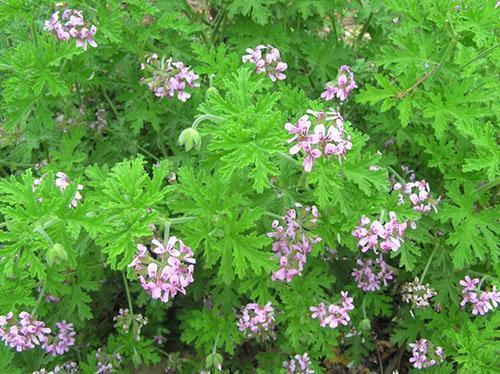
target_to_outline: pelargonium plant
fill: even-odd
[[[375,1],[244,1],[240,0],[96,1],[63,2],[0,0],[0,373],[107,373],[163,371],[181,373],[287,373],[438,371],[442,374],[494,372],[498,365],[499,288],[498,203],[500,154],[498,144],[498,2],[493,0]]]

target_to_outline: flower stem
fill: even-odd
[[[51,247],[55,245],[49,236],[41,226],[37,226],[33,231],[41,235],[48,243]]]
[[[133,312],[133,307],[130,293],[128,283],[126,277],[125,272],[122,272],[122,275],[126,293],[129,307],[130,313],[131,315],[135,314]]]
[[[40,293],[38,297],[35,305],[31,313],[32,316],[34,317],[39,306],[40,305],[43,298],[45,294],[46,283],[44,281],[44,283],[41,290],[40,289]]]
[[[267,216],[279,219],[283,219],[283,217],[277,214],[270,212],[266,212],[268,211],[264,212],[264,215],[268,215]]]
[[[196,118],[193,123],[192,126],[193,129],[196,129],[200,123],[206,120],[210,120],[216,123],[220,123],[220,122],[224,121],[224,118],[210,114],[203,114],[205,115],[201,115]]]
[[[423,284],[424,279],[429,267],[433,257],[435,253],[439,246],[439,241],[435,246],[429,258],[422,274],[420,278],[420,283]]]
[[[394,170],[391,166],[386,166],[387,169],[394,174],[399,181],[403,184],[406,184],[406,181],[401,177],[399,173]]]

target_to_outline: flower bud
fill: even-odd
[[[209,98],[214,96],[218,94],[218,92],[217,88],[216,88],[212,86],[213,87],[209,87],[206,92],[206,98]]]
[[[359,325],[360,330],[365,331],[367,331],[371,329],[371,322],[370,320],[365,318],[365,319],[362,320]]]
[[[189,152],[193,147],[197,150],[199,150],[201,146],[201,137],[198,131],[191,127],[182,131],[179,137],[178,142],[181,146],[184,146],[186,151]]]
[[[207,368],[209,368],[213,367],[219,369],[217,370],[221,370],[222,368],[223,356],[218,353],[211,353],[213,354],[209,354],[206,358],[206,364]]]
[[[57,243],[56,243],[47,251],[46,256],[46,260],[48,265],[51,266],[55,264],[60,264],[66,261],[67,261],[68,257],[67,253],[65,249],[61,244]]]

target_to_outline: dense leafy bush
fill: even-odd
[[[498,3],[487,0],[307,0],[73,1],[56,4],[45,0],[1,0],[0,5],[0,203],[0,373],[62,372],[103,373],[166,369],[170,372],[255,372],[301,372],[368,369],[387,373],[421,369],[437,372],[489,373],[498,370],[498,232],[498,169],[500,154],[497,144]]]

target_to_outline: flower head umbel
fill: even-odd
[[[344,130],[344,120],[337,111],[331,109],[327,112],[317,112],[310,110],[298,120],[297,124],[286,123],[285,128],[292,136],[287,143],[295,143],[289,150],[290,154],[294,155],[302,151],[305,156],[303,163],[304,170],[310,173],[315,160],[323,155],[327,159],[334,155],[340,160],[346,157],[346,152],[352,148],[352,144],[350,140],[350,135],[346,134]],[[313,119],[315,125],[312,133],[309,131],[312,124],[311,119]]]
[[[348,312],[354,309],[353,298],[348,296],[348,291],[341,291],[341,300],[335,304],[331,304],[327,306],[323,303],[318,304],[320,305],[310,307],[310,311],[312,312],[312,318],[319,320],[321,327],[329,327],[333,329],[338,327],[340,325],[345,325],[345,326],[349,323],[350,319]]]
[[[133,267],[138,275],[142,287],[151,295],[153,299],[159,299],[164,302],[168,302],[170,298],[175,297],[179,292],[185,295],[186,289],[193,281],[193,274],[195,261],[191,248],[185,245],[182,241],[173,236],[164,244],[156,239],[152,239],[151,246],[154,256],[149,253],[146,247],[140,244],[137,246],[138,250],[135,258],[128,266]]]
[[[459,282],[462,287],[462,296],[463,298],[460,304],[463,310],[469,302],[472,306],[472,315],[484,315],[498,307],[500,303],[500,293],[494,285],[490,291],[481,291],[479,288],[481,283],[478,277],[472,279],[468,276],[465,276],[465,278]]]
[[[381,256],[374,261],[370,259],[364,260],[358,259],[357,261],[358,267],[353,269],[352,275],[358,284],[359,288],[366,292],[371,292],[379,290],[382,282],[384,286],[387,286],[388,282],[393,279],[393,272],[388,267],[384,260],[383,260]]]
[[[314,374],[314,370],[310,369],[311,362],[309,358],[307,352],[302,355],[295,355],[295,357],[288,361],[283,361],[283,366],[286,370],[286,374],[298,373],[299,374]]]
[[[51,337],[42,345],[45,351],[53,356],[62,355],[66,352],[68,352],[70,347],[74,345],[75,341],[74,335],[76,334],[74,331],[73,324],[69,323],[65,321],[61,321],[56,323],[56,327],[58,328],[58,333],[55,337]]]
[[[111,374],[117,371],[122,361],[122,357],[120,353],[109,354],[103,351],[100,347],[96,352],[97,368],[96,374]]]
[[[419,309],[424,309],[430,306],[430,299],[437,294],[428,284],[422,284],[417,276],[413,282],[409,282],[403,285],[402,290],[403,293],[402,298],[404,302],[414,304],[412,305]]]
[[[132,335],[136,340],[140,340],[141,332],[142,327],[148,323],[148,319],[140,314],[131,314],[127,308],[120,308],[118,316],[113,317],[113,321],[115,321],[115,328],[120,329],[126,334],[132,333]]]
[[[442,362],[444,358],[444,353],[443,348],[439,346],[435,348],[433,346],[430,342],[425,339],[422,339],[408,345],[412,348],[412,356],[409,360],[412,365],[417,369],[429,368],[434,365],[438,362]]]
[[[71,38],[75,39],[77,47],[82,48],[86,51],[88,44],[94,48],[98,46],[94,40],[94,36],[97,30],[96,26],[88,24],[85,20],[81,11],[74,9],[67,9],[63,11],[62,16],[60,16],[60,11],[54,12],[49,20],[45,21],[45,25],[44,29],[55,35],[57,39],[64,41],[68,40]]]
[[[246,55],[242,56],[242,62],[245,63],[249,62],[255,65],[255,70],[257,74],[266,73],[270,79],[274,82],[277,80],[283,80],[287,77],[283,72],[288,68],[287,64],[281,60],[279,50],[271,45],[258,45],[255,49],[247,48],[246,51]]]
[[[427,213],[433,210],[437,213],[437,206],[441,198],[435,199],[434,200],[430,194],[430,185],[424,180],[420,180],[422,181],[409,182],[405,184],[395,183],[392,187],[394,191],[399,191],[399,205],[403,204],[405,201],[405,196],[409,199],[414,210],[421,213]]]
[[[268,233],[267,236],[275,239],[272,246],[273,251],[280,262],[280,269],[272,274],[272,281],[290,282],[294,276],[301,275],[304,265],[307,260],[307,256],[310,252],[312,248],[312,244],[320,241],[320,237],[312,237],[307,230],[313,227],[316,223],[319,217],[319,212],[315,206],[309,207],[304,207],[300,204],[296,204],[295,209],[287,209],[283,220],[286,227],[280,226],[280,221],[276,220],[272,223],[274,231]]]
[[[335,97],[339,98],[341,101],[345,101],[348,97],[351,91],[355,88],[357,88],[356,82],[354,80],[354,76],[350,69],[350,66],[344,65],[339,68],[339,73],[337,77],[337,82],[328,82],[325,86],[325,91],[321,94],[321,98],[325,99],[327,101],[331,101]]]
[[[200,77],[193,72],[189,66],[185,66],[183,62],[174,62],[172,58],[166,59],[165,57],[159,58],[157,54],[153,54],[147,57],[145,62],[141,64],[141,69],[147,73],[147,76],[141,78],[141,83],[146,84],[156,97],[165,97],[172,100],[176,95],[180,101],[184,102],[191,97],[190,93],[186,92],[186,88],[192,88],[199,87],[199,83],[195,81]]]
[[[389,251],[397,251],[400,247],[403,241],[403,237],[408,225],[406,222],[400,223],[395,212],[389,212],[389,221],[382,223],[383,221],[375,220],[372,222],[367,216],[362,216],[358,226],[352,233],[353,236],[358,239],[358,245],[361,249],[362,252],[367,252],[369,249],[376,253],[380,250],[385,253]]]
[[[70,187],[70,181],[68,177],[65,173],[61,172],[57,172],[56,174],[55,185],[59,188],[61,192],[64,192],[69,185]],[[80,184],[77,184],[76,191],[68,206],[71,208],[75,208],[78,206],[78,202],[82,199],[82,196],[80,192],[84,189],[84,186]]]
[[[23,312],[19,313],[18,318],[14,318],[14,313],[10,312],[6,315],[0,315],[0,337],[4,344],[14,349],[18,352],[32,349],[47,342],[51,329],[45,326],[44,322],[36,320],[27,312]]]
[[[255,337],[264,340],[274,338],[274,330],[275,324],[274,309],[269,301],[266,305],[262,306],[256,303],[249,303],[243,308],[238,322],[238,327],[240,331],[244,332],[247,337],[251,338]]]

